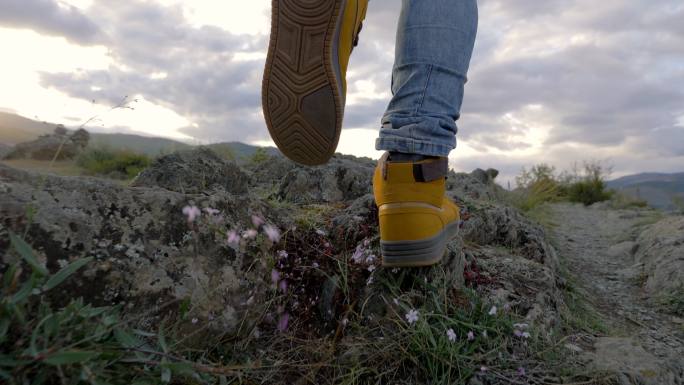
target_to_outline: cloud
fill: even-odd
[[[31,29],[43,34],[62,36],[73,42],[83,44],[93,44],[101,42],[103,38],[101,31],[97,25],[76,7],[51,0],[1,0],[0,4],[2,11],[0,15],[0,25],[13,28]]]
[[[470,149],[467,160],[458,149],[453,156],[465,167],[498,167],[511,174],[521,166],[543,160],[562,167],[585,157],[611,156],[617,168],[634,169],[640,163],[652,166],[660,163],[643,159],[658,159],[664,168],[673,168],[684,153],[684,127],[679,123],[684,113],[684,7],[679,0],[648,1],[596,0],[480,0],[480,25],[459,126],[459,137]],[[42,84],[80,98],[113,103],[125,95],[142,95],[149,101],[176,111],[194,124],[183,132],[204,140],[264,140],[269,137],[260,112],[260,87],[263,59],[269,36],[234,34],[218,27],[190,24],[181,6],[144,1],[113,2],[97,0],[84,13],[43,0],[29,3],[36,12],[40,9],[64,16],[48,18],[65,22],[49,24],[82,26],[51,30],[56,34],[71,34],[73,39],[87,43],[91,36],[107,36],[106,45],[116,64],[108,70],[42,74]],[[399,0],[372,0],[359,44],[352,56],[348,81],[350,101],[345,118],[345,128],[379,129],[379,120],[388,102],[397,18],[400,10]],[[0,20],[22,19],[4,12]],[[35,16],[30,25],[40,28]],[[85,25],[98,26],[91,31]]]
[[[266,36],[236,35],[217,27],[210,26],[194,27],[187,22],[180,6],[166,7],[155,3],[130,1],[114,3],[98,1],[88,10],[112,39],[108,49],[118,65],[105,70],[70,73],[42,73],[41,78],[43,86],[52,87],[75,97],[111,104],[118,102],[125,95],[140,95],[150,102],[172,109],[195,124],[181,131],[202,140],[258,140],[268,135],[260,114],[260,79],[263,68],[263,59],[236,60],[237,52],[257,52],[265,49]]]

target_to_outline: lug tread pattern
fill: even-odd
[[[299,163],[310,165],[316,165],[324,163],[332,156],[338,144],[342,123],[342,100],[340,88],[332,63],[332,51],[334,34],[341,8],[342,0],[272,0],[272,19],[271,36],[262,89],[262,101],[266,122],[271,136],[278,147],[287,157]],[[307,96],[320,94],[322,89],[331,90],[333,97],[317,105],[326,111],[317,110],[323,118],[317,119],[307,114],[302,106]],[[331,122],[324,125],[320,122]]]

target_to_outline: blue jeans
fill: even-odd
[[[395,59],[392,75],[392,89],[393,97],[382,119],[382,126],[375,149],[433,156],[448,156],[449,152],[456,147],[457,120],[460,115],[467,73],[477,31],[478,13],[476,0],[403,0],[401,14],[398,25]]]

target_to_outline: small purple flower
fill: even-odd
[[[197,319],[199,318],[192,318],[191,323],[193,324],[197,324],[199,320]]]
[[[320,236],[326,236],[326,235],[325,231],[318,229],[317,228],[316,233]]]
[[[364,259],[364,250],[361,245],[358,245],[353,255],[352,256],[352,260],[356,263],[361,263]]]
[[[468,341],[473,341],[475,338],[474,332],[473,331],[469,331],[467,334],[467,337]]]
[[[288,292],[287,291],[288,285],[287,280],[285,280],[283,279],[279,284],[279,289],[284,293]]]
[[[267,236],[271,241],[275,243],[279,242],[280,238],[280,232],[276,227],[269,225],[264,225],[263,229]]]
[[[188,222],[192,223],[193,222],[194,222],[197,217],[201,216],[201,212],[199,208],[193,205],[194,206],[185,206],[182,211],[183,213],[187,218]]]
[[[481,372],[485,372],[489,369],[487,367],[483,365],[484,366],[481,366],[480,370]]]
[[[283,332],[287,330],[289,322],[290,315],[287,313],[283,313],[285,314],[282,314],[279,320],[277,325],[277,329],[281,332]]]
[[[367,270],[370,272],[373,272],[376,268],[376,266],[375,265],[372,265],[368,266]]]
[[[411,309],[405,316],[406,319],[409,324],[412,324],[418,321],[419,315],[419,314],[418,310],[414,309]]]
[[[279,250],[277,254],[280,259],[284,259],[288,257],[288,255],[287,251],[283,250]]]
[[[318,268],[320,266],[317,262],[313,262],[312,266],[315,268]]]
[[[520,330],[516,329],[517,330],[514,330],[513,334],[517,337],[522,337],[522,332]]]
[[[215,209],[208,207],[203,209],[205,210],[204,211],[211,216],[218,215],[220,212],[220,210]]]
[[[449,341],[454,342],[456,341],[457,337],[456,333],[454,331],[451,327],[450,329],[448,329],[446,333],[449,340]]]
[[[526,375],[526,371],[524,367],[519,367],[517,370],[518,375],[520,376],[524,376]]]
[[[259,228],[261,225],[265,223],[264,219],[257,215],[252,215],[251,219],[253,224],[256,227],[254,228]]]
[[[240,236],[238,235],[237,231],[233,230],[230,230],[227,234],[227,242],[230,244],[238,244],[240,240]]]
[[[250,230],[246,230],[243,234],[243,238],[248,239],[254,239],[257,235],[258,234],[256,230],[252,229],[248,229]]]
[[[274,286],[278,284],[278,282],[280,279],[280,272],[274,269],[273,269],[271,273],[271,279]]]

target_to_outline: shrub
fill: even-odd
[[[554,180],[549,178],[536,181],[529,186],[512,192],[512,198],[509,202],[522,211],[528,212],[541,205],[544,203],[558,200],[561,196],[559,184]]]
[[[92,148],[81,153],[77,159],[77,164],[91,174],[96,175],[101,175],[121,179],[130,179],[136,176],[150,164],[150,159],[145,155],[123,150],[115,151],[104,147]]]
[[[675,195],[676,196],[672,196],[671,200],[675,207],[675,212],[679,213],[684,215],[684,197]]]
[[[611,207],[618,209],[637,208],[645,208],[649,206],[648,202],[646,200],[629,195],[622,192],[613,191],[611,199]]]
[[[264,162],[270,158],[265,148],[258,148],[255,152],[250,158],[250,162],[254,164],[260,164]]]
[[[569,183],[565,191],[569,200],[572,202],[582,203],[587,206],[597,202],[609,200],[612,196],[612,192],[607,190],[605,181],[606,177],[610,172],[609,168],[605,167],[599,162],[584,162],[584,170],[582,174],[575,177],[575,181]]]

